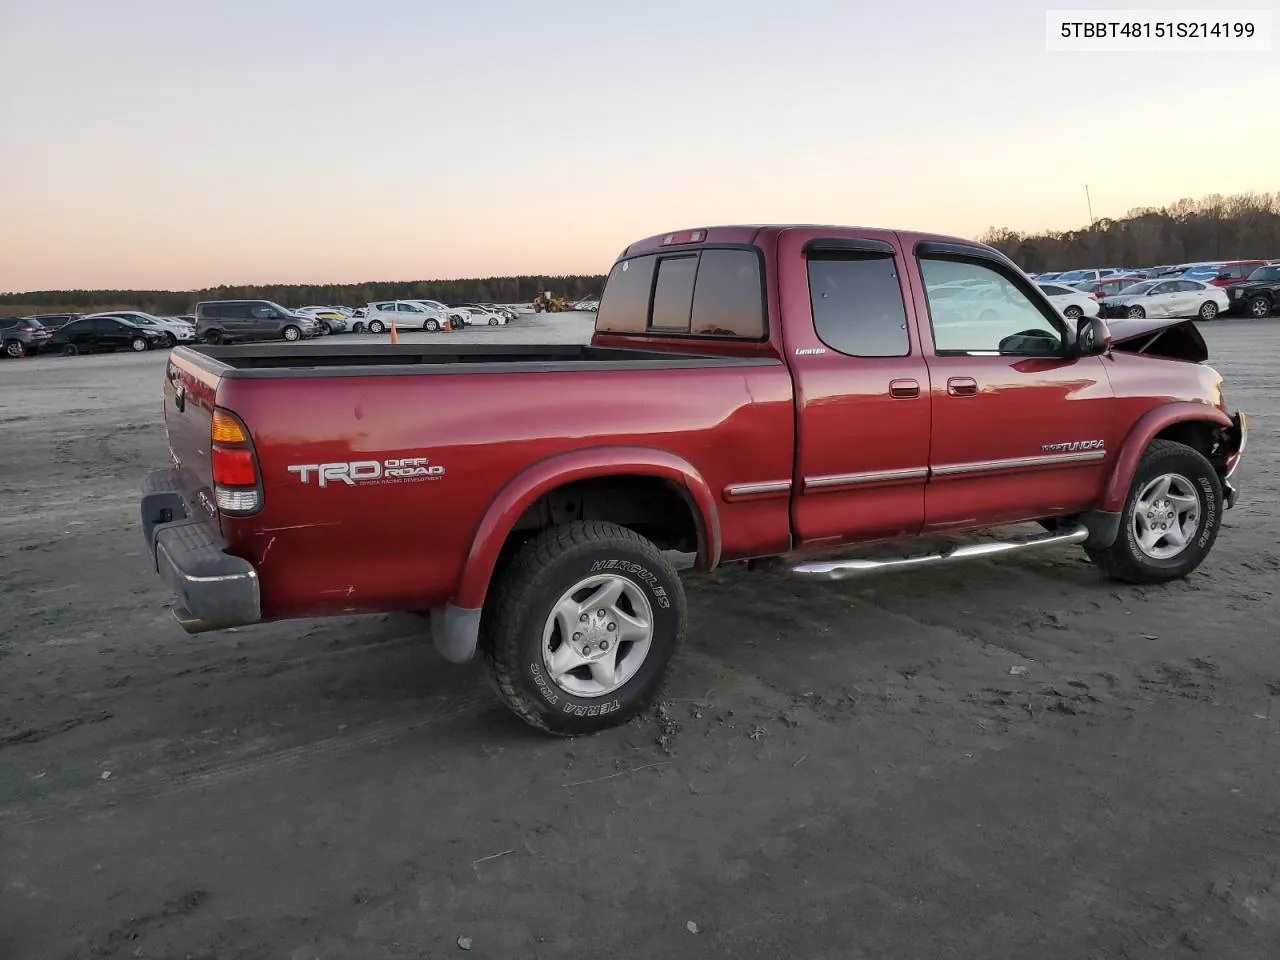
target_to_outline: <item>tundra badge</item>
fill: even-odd
[[[1049,453],[1058,453],[1088,451],[1105,451],[1105,441],[1098,439],[1088,440],[1043,444],[1042,451]]]

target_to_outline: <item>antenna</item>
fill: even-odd
[[[1090,225],[1093,226],[1095,222],[1092,212],[1091,202],[1088,185],[1086,184],[1084,188],[1085,189]]]

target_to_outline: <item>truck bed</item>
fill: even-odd
[[[211,374],[235,379],[328,376],[341,367],[343,375],[458,374],[457,364],[469,364],[479,373],[565,372],[579,370],[644,370],[781,365],[780,359],[768,357],[741,357],[565,344],[492,345],[378,344],[343,345],[323,342],[292,345],[262,344],[235,346],[192,345],[176,348],[175,352]]]

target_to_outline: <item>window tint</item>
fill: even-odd
[[[810,293],[815,330],[822,342],[843,354],[862,357],[906,356],[909,350],[905,311],[894,258],[886,256],[869,256],[832,259],[810,259],[808,265]]]
[[[632,333],[644,333],[646,326],[655,260],[654,255],[616,262],[608,278],[597,315],[596,329],[603,332]]]
[[[1033,302],[1002,274],[985,265],[971,262],[921,258],[920,267],[925,286],[935,347],[939,351],[972,352],[995,352],[1018,355],[1051,355],[1061,352],[1062,338],[1060,330]],[[936,295],[958,284],[970,285],[972,292],[964,298]]]
[[[746,250],[710,250],[701,253],[694,290],[690,331],[695,334],[759,339],[765,336],[762,282],[758,257],[755,252]]]
[[[654,329],[689,332],[690,328],[691,309],[697,262],[697,256],[668,257],[659,261],[654,293],[650,325]]]
[[[1042,290],[1049,296],[1064,296],[1071,295],[1077,291],[1053,285],[1041,285]]]

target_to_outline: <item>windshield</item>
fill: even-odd
[[[1266,266],[1255,269],[1247,278],[1248,281],[1275,281],[1280,280],[1280,266]]]
[[[1216,277],[1221,268],[1217,266],[1202,266],[1189,269],[1181,275],[1183,279],[1197,279],[1212,278]]]

